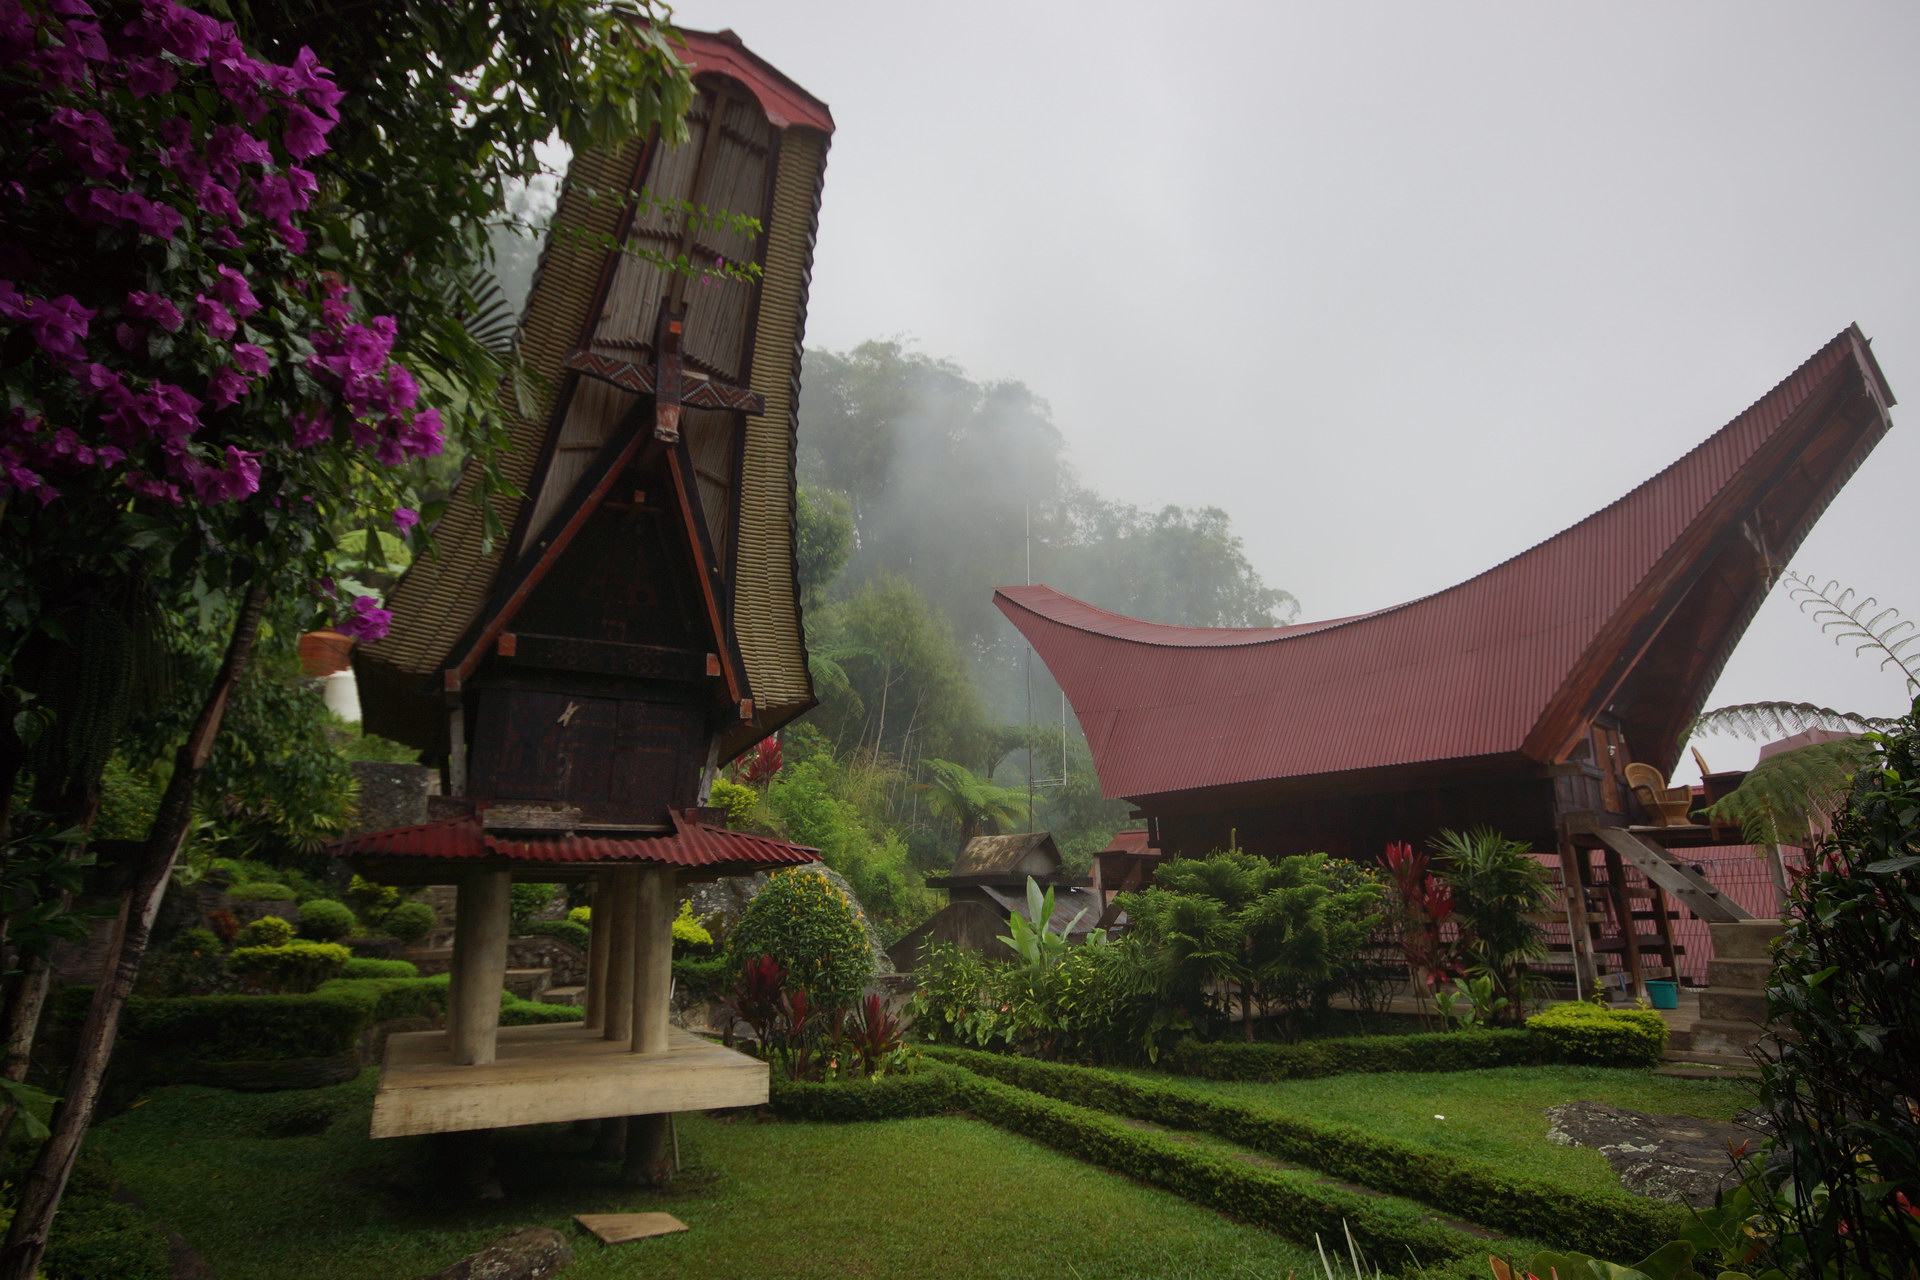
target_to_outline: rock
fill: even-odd
[[[1635,1194],[1698,1207],[1712,1206],[1717,1193],[1737,1185],[1742,1178],[1732,1151],[1752,1151],[1766,1135],[1756,1124],[1716,1122],[1695,1117],[1650,1115],[1593,1101],[1582,1101],[1548,1108],[1548,1140],[1559,1144],[1589,1146],[1603,1153],[1620,1177],[1624,1189]]]
[[[522,1228],[423,1280],[540,1280],[557,1272],[573,1261],[573,1253],[565,1238],[558,1232],[548,1228],[529,1227]]]

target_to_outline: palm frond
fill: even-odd
[[[1838,645],[1857,640],[1855,655],[1876,651],[1882,654],[1881,669],[1894,665],[1904,676],[1910,691],[1920,691],[1920,654],[1907,652],[1920,642],[1920,629],[1911,621],[1900,618],[1898,609],[1880,605],[1875,597],[1858,595],[1853,589],[1831,579],[1822,587],[1811,578],[1789,572],[1787,579],[1794,584],[1788,593]]]
[[[1769,701],[1732,705],[1703,711],[1689,727],[1686,736],[1729,734],[1757,740],[1777,739],[1816,729],[1844,732],[1886,731],[1895,724],[1895,720],[1802,703]]]
[[[1826,821],[1844,801],[1854,773],[1872,758],[1877,746],[1870,740],[1849,738],[1806,746],[1762,759],[1738,787],[1707,811],[1716,823],[1738,824],[1749,843],[1805,845],[1815,827]]]

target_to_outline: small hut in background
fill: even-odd
[[[1104,907],[1090,875],[1074,876],[1065,871],[1060,852],[1049,831],[1019,834],[982,836],[970,840],[948,875],[927,877],[928,887],[947,889],[950,903],[887,950],[897,972],[908,973],[918,966],[924,948],[931,943],[949,943],[999,958],[1006,948],[996,940],[1009,931],[1007,921],[1014,912],[1027,917],[1027,882],[1030,877],[1043,889],[1054,888],[1054,911],[1047,923],[1056,933],[1071,927],[1077,937],[1095,928]]]

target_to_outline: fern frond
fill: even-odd
[[[476,267],[469,277],[449,290],[450,298],[456,305],[458,322],[473,340],[504,365],[513,358],[519,316],[510,303],[498,278],[488,267]]]
[[[1880,605],[1874,596],[1858,597],[1853,588],[1843,586],[1836,580],[1830,580],[1822,587],[1809,577],[1789,572],[1789,594],[1823,631],[1833,637],[1837,645],[1856,640],[1855,656],[1874,651],[1882,653],[1881,670],[1893,665],[1905,676],[1910,692],[1920,691],[1920,656],[1907,651],[1920,642],[1920,629],[1911,621],[1901,619],[1896,608]]]
[[[1782,738],[1814,729],[1848,732],[1887,731],[1897,722],[1893,719],[1876,717],[1804,703],[1776,702],[1769,701],[1725,706],[1704,711],[1691,723],[1686,736],[1727,734],[1762,740]]]
[[[1867,739],[1845,739],[1806,746],[1761,760],[1733,792],[1707,810],[1714,822],[1739,825],[1745,838],[1752,844],[1806,844],[1814,827],[1826,821],[1844,802],[1854,773],[1874,756],[1877,746]]]

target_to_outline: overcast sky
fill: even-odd
[[[1732,419],[1851,321],[1862,324],[1895,391],[1920,401],[1920,4],[1882,3],[1015,5],[697,0],[675,10],[685,27],[727,28],[831,106],[837,123],[826,179],[806,341],[821,348],[897,336],[982,378],[1018,378],[1049,400],[1082,477],[1111,498],[1226,508],[1266,582],[1295,593],[1308,619],[1376,609],[1453,585],[1610,503]],[[1857,587],[1920,621],[1915,492],[1920,437],[1897,425],[1817,525],[1793,567]],[[1823,638],[1782,595],[1760,612],[1710,702],[1787,699],[1892,715],[1903,709],[1901,679]],[[1704,744],[1714,768],[1750,763],[1754,744],[1720,738]]]

